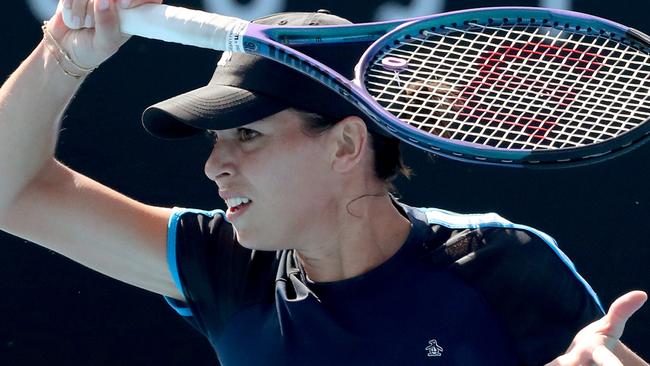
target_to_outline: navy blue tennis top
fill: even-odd
[[[405,243],[389,260],[360,276],[336,282],[314,283],[307,278],[293,251],[257,251],[244,248],[237,243],[232,225],[225,220],[223,212],[175,209],[169,223],[168,248],[169,265],[175,281],[186,301],[165,298],[177,312],[210,341],[221,364],[225,366],[263,365],[500,365],[541,365],[563,353],[576,333],[585,325],[603,315],[602,307],[593,291],[548,235],[529,227],[513,224],[495,214],[462,215],[443,210],[415,208],[396,203],[411,223],[411,230]]]

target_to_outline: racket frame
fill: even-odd
[[[265,57],[286,65],[316,80],[338,93],[364,113],[369,118],[389,134],[421,149],[456,160],[503,166],[526,167],[570,167],[590,164],[617,156],[639,146],[650,138],[650,125],[647,121],[617,137],[595,144],[572,148],[540,150],[497,148],[479,144],[448,139],[423,132],[403,122],[379,105],[364,87],[366,68],[381,52],[402,37],[417,37],[419,30],[453,26],[471,21],[492,26],[522,24],[527,19],[532,24],[565,28],[577,32],[608,37],[650,53],[650,37],[639,31],[609,20],[586,14],[571,11],[530,7],[493,7],[463,10],[401,20],[372,23],[330,26],[280,27],[250,23],[243,34],[243,44],[244,52]],[[372,42],[355,67],[355,78],[351,81],[326,65],[292,48],[292,46],[343,43],[351,42]]]

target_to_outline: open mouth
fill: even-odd
[[[244,197],[237,197],[231,198],[225,200],[228,207],[226,214],[228,219],[234,218],[242,213],[252,204],[252,200],[248,198]]]

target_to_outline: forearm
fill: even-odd
[[[623,365],[628,366],[650,366],[647,362],[642,359],[626,346],[621,342],[619,341],[613,350],[613,352],[618,359],[620,360]]]
[[[14,199],[39,173],[44,165],[53,158],[61,116],[83,80],[65,74],[42,42],[32,53],[9,78],[0,89],[0,173],[0,212],[10,205]]]

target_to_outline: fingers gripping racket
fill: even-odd
[[[396,21],[341,26],[273,27],[255,24],[235,18],[169,6],[149,4],[120,12],[123,33],[219,50],[257,54],[289,66],[319,81],[343,96],[389,133],[419,148],[455,159],[496,165],[550,167],[588,164],[625,153],[646,141],[650,134],[650,37],[638,31],[604,19],[574,12],[537,8],[492,8],[474,9]],[[302,44],[340,43],[345,42],[373,42],[356,65],[354,80],[348,80],[330,68],[290,47]]]

